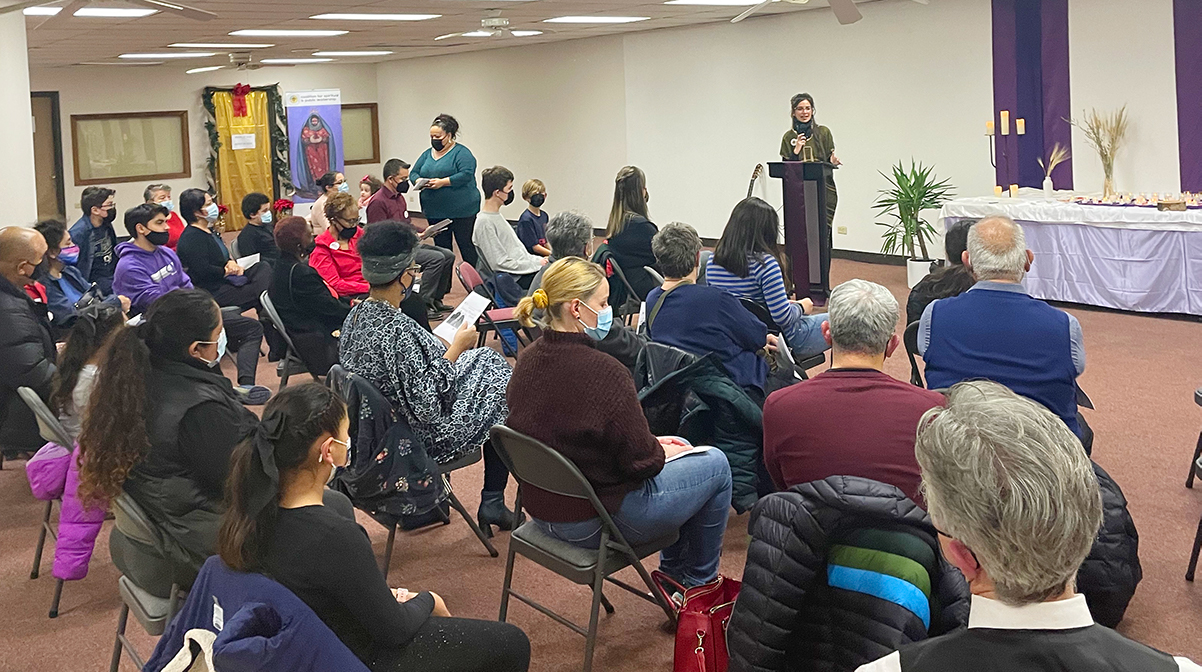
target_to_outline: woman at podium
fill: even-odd
[[[791,98],[791,127],[783,136],[779,154],[783,161],[796,161],[827,162],[836,167],[842,164],[835,154],[835,147],[831,131],[825,126],[819,125],[814,118],[815,108],[813,98],[807,93],[799,93]],[[837,191],[832,174],[827,183],[827,223],[832,232],[834,227],[833,221],[837,204]]]

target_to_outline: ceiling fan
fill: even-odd
[[[123,0],[127,3],[165,12],[170,12],[177,16],[194,20],[207,21],[219,17],[215,13],[165,0]],[[37,27],[41,27],[53,22],[64,20],[90,4],[90,0],[71,0],[57,13],[50,16]],[[0,8],[0,14],[23,10],[32,7],[54,4],[47,0],[23,0],[14,4]]]
[[[487,16],[481,19],[481,24],[479,29],[471,31],[447,34],[433,38],[437,41],[458,37],[524,37],[542,34],[547,31],[535,30],[516,30],[511,28],[509,19],[500,15],[500,10],[494,10]]]
[[[861,19],[862,15],[856,6],[854,0],[828,0],[830,6],[840,24],[847,25],[857,22]],[[764,0],[758,4],[748,9],[732,19],[730,23],[737,23],[752,15],[764,7],[780,0]],[[783,0],[793,4],[808,4],[809,0]],[[929,4],[929,0],[912,0],[915,2],[925,5]]]

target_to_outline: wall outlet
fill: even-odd
[[[846,235],[847,233],[847,227],[845,226],[841,226],[837,227],[837,233],[840,235]]]

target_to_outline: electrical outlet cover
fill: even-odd
[[[837,227],[837,233],[841,235],[846,235],[847,233],[847,227],[845,226],[841,226]]]

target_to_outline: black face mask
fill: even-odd
[[[109,209],[102,221],[103,225],[111,225],[115,220],[116,214],[116,207],[114,206],[113,208]]]
[[[436,151],[441,151],[445,145],[443,140],[438,138],[431,138],[431,144],[432,148]]]
[[[340,230],[338,237],[344,240],[349,240],[354,237],[358,230],[359,226],[354,226]]]
[[[162,246],[168,244],[170,233],[166,231],[161,232],[151,231],[145,235],[147,241],[156,246]]]
[[[546,198],[545,194],[539,193],[533,195],[530,200],[530,204],[534,207],[541,208],[544,203]]]
[[[302,247],[302,253],[305,257],[309,255],[314,251],[316,246],[315,241],[310,240],[307,244]]]
[[[43,257],[42,261],[35,266],[33,274],[31,278],[35,280],[43,277],[48,273],[49,265],[49,258]]]
[[[506,200],[504,201],[504,205],[508,205],[512,203],[514,199],[514,195],[515,195],[513,191],[510,191],[507,196]]]
[[[405,193],[409,190],[410,184],[408,179],[402,181],[398,184],[396,189],[397,193]]]

